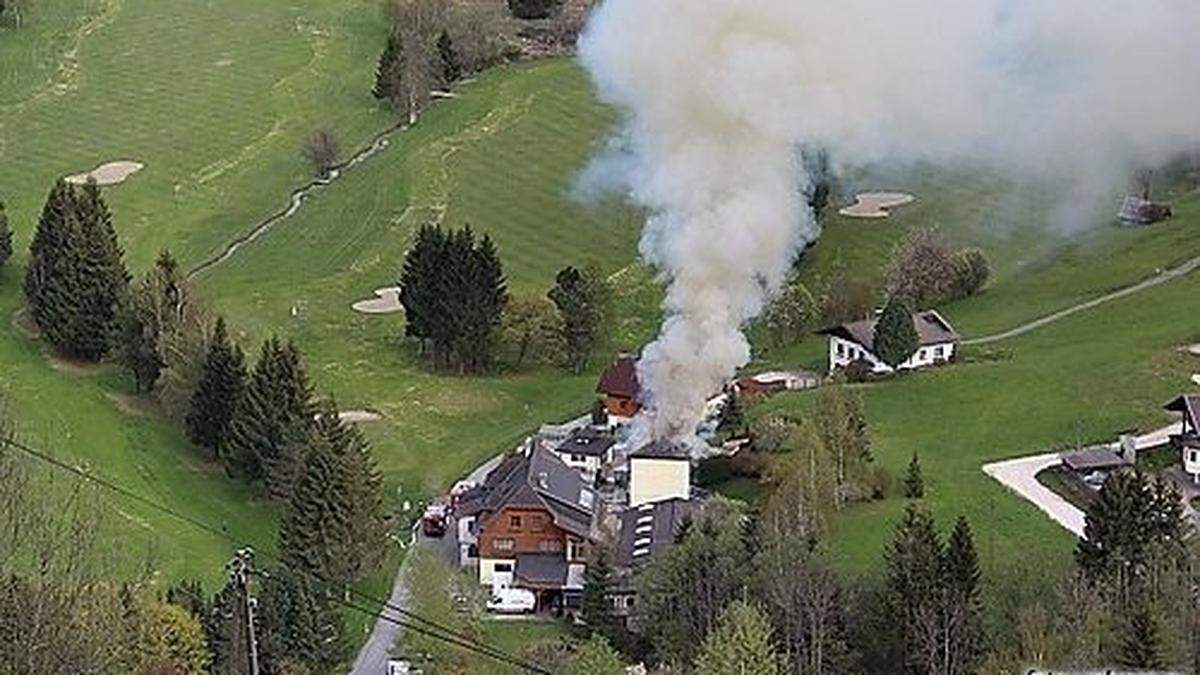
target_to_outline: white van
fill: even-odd
[[[536,595],[530,590],[518,588],[504,587],[493,589],[491,597],[486,604],[487,609],[492,612],[517,614],[532,613],[536,607]]]

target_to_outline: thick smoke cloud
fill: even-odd
[[[619,169],[621,185],[651,212],[640,250],[667,280],[666,318],[659,338],[645,350],[640,373],[646,386],[654,436],[687,435],[697,420],[705,399],[750,358],[741,329],[782,282],[799,247],[819,234],[797,188],[806,180],[796,154],[800,145],[828,148],[841,165],[856,165],[891,159],[981,163],[1022,176],[1064,177],[1074,195],[1097,195],[1127,181],[1132,168],[1157,164],[1195,145],[1200,136],[1200,3],[1189,0],[985,0],[885,2],[873,0],[606,0],[591,18],[580,52],[603,98],[627,112],[621,162],[598,165]]]

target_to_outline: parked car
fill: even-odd
[[[448,497],[442,496],[437,498],[427,506],[422,516],[422,532],[428,537],[442,537],[446,532],[452,511]]]
[[[534,593],[526,589],[514,588],[494,588],[491,598],[486,604],[487,610],[498,613],[519,614],[532,613],[536,607],[536,597]]]

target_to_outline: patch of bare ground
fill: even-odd
[[[156,402],[152,399],[147,397],[115,392],[107,392],[106,396],[114,403],[118,410],[125,414],[143,417],[152,415],[156,409]]]

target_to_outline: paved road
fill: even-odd
[[[1003,332],[964,340],[964,345],[982,345],[1001,341],[1027,333],[1075,314],[1124,297],[1135,294],[1191,273],[1200,268],[1200,256],[1189,260],[1178,266],[1159,273],[1139,283],[1074,306],[1062,310]]]
[[[377,620],[368,639],[359,652],[350,671],[350,675],[385,675],[392,648],[397,642],[401,634],[401,628],[387,619],[404,620],[403,616],[397,612],[385,608],[383,616]],[[411,555],[407,555],[396,575],[389,600],[391,605],[407,609],[410,597],[407,585],[406,572]],[[466,480],[481,483],[487,476],[504,459],[502,453],[480,465],[467,476]],[[419,529],[414,528],[412,540],[412,545],[423,545],[431,541],[419,537]]]
[[[1077,536],[1082,538],[1084,530],[1084,513],[1036,480],[1036,474],[1044,469],[1057,464],[1061,461],[1058,453],[1048,453],[988,464],[983,467],[984,472],[1035,505],[1052,519]]]

